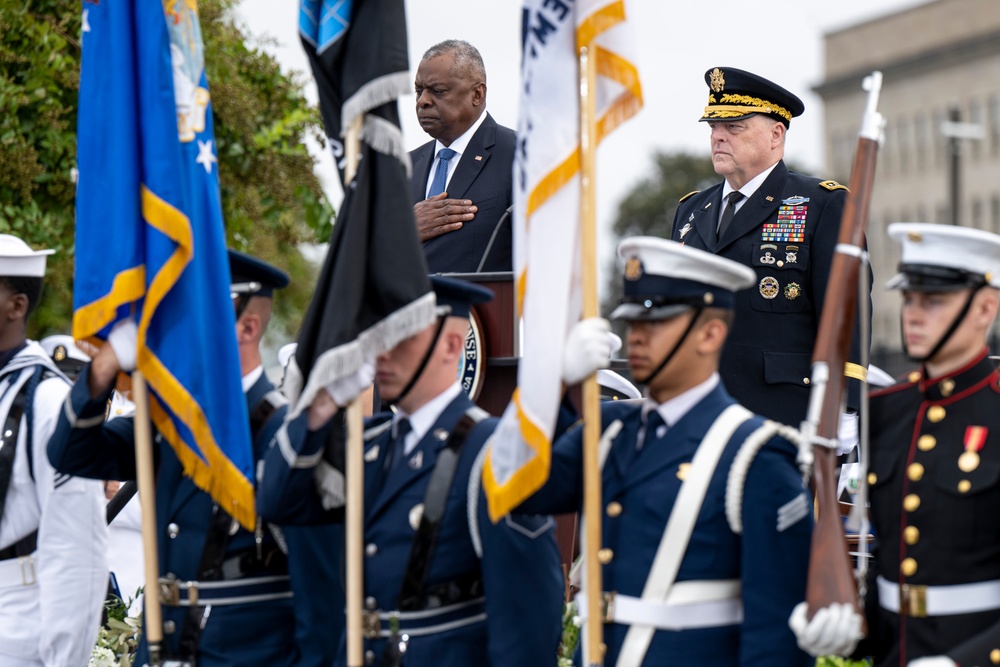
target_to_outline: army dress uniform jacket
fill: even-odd
[[[450,199],[469,199],[478,209],[473,220],[464,223],[461,229],[446,233],[424,242],[423,247],[429,273],[469,273],[476,272],[498,224],[512,203],[512,168],[515,149],[516,135],[514,131],[499,124],[488,114],[472,137],[453,174],[446,190]],[[435,162],[435,139],[410,152],[413,169],[411,180],[411,200],[415,204],[425,199],[428,179]],[[512,221],[508,219],[500,226],[483,267],[484,272],[512,271]]]
[[[906,381],[871,394],[871,436],[870,509],[876,541],[866,602],[870,638],[859,649],[874,656],[876,665],[894,667],[925,656],[946,655],[963,667],[1000,664],[1000,385],[1000,378],[984,352],[975,362],[944,377],[927,378],[925,372],[915,371]],[[933,608],[938,599],[934,587],[972,585],[994,581],[992,592],[985,595],[988,609],[970,613]],[[952,589],[950,602],[962,606],[984,600],[969,589]]]
[[[813,664],[799,649],[786,621],[795,605],[804,599],[812,527],[811,502],[795,463],[796,448],[781,437],[771,437],[754,456],[746,472],[742,503],[742,534],[735,534],[726,516],[727,490],[735,457],[749,434],[764,423],[755,415],[738,427],[726,444],[710,482],[676,578],[677,583],[738,581],[743,619],[709,627],[656,630],[643,660],[644,667],[687,665],[703,667],[786,667]],[[621,429],[613,439],[602,472],[602,548],[600,554],[604,591],[640,598],[672,510],[694,456],[706,433],[723,411],[735,403],[720,383],[661,436],[648,435],[640,451],[635,451],[642,419],[640,403],[607,402],[602,405],[603,429],[619,424]],[[582,429],[574,429],[560,438],[553,448],[551,470],[547,484],[518,510],[563,513],[581,511],[583,498]],[[604,622],[605,665],[617,665],[629,624]]]
[[[477,423],[466,438],[448,494],[424,588],[442,599],[441,606],[427,605],[431,613],[451,605],[458,610],[411,621],[404,614],[399,628],[410,635],[404,666],[464,667],[478,665],[497,667],[553,666],[560,638],[564,586],[551,516],[510,516],[492,525],[474,465],[498,420],[490,418]],[[365,640],[366,664],[380,664],[389,633],[388,612],[397,610],[402,585],[432,473],[449,436],[464,413],[481,411],[463,392],[451,401],[409,455],[387,468],[391,437],[391,413],[379,414],[366,421],[365,443],[364,598],[370,621],[380,616],[379,638]],[[314,486],[315,467],[333,426],[308,433],[304,414],[290,422],[268,454],[258,493],[258,506],[263,516],[277,522],[340,520],[343,512],[325,512]],[[346,637],[336,664],[346,665]],[[458,603],[448,600],[447,588],[461,593]]]
[[[806,416],[810,388],[811,362],[847,190],[832,181],[823,181],[788,171],[780,160],[761,186],[738,210],[722,238],[716,240],[716,229],[721,213],[723,183],[687,197],[678,207],[669,238],[751,267],[757,274],[758,286],[736,293],[735,321],[720,360],[720,372],[726,387],[739,403],[757,414],[797,427]],[[849,380],[848,407],[857,410],[859,385]],[[860,358],[856,335],[849,360],[857,365]]]
[[[6,424],[15,396],[40,367],[48,377],[40,378],[32,396],[24,395],[33,404],[21,415],[14,453],[13,469],[0,522],[0,553],[37,530],[37,547],[30,555],[20,558],[13,555],[0,561],[0,667],[79,667],[86,664],[95,643],[108,582],[103,490],[101,483],[56,472],[49,464],[45,451],[70,386],[67,379],[58,371],[40,345],[31,341],[0,370],[0,423]]]
[[[254,534],[241,527],[230,535],[223,560],[224,574],[239,563],[240,574],[223,576],[228,579],[280,578],[262,593],[273,598],[258,602],[213,605],[199,639],[197,657],[199,667],[318,665],[332,654],[327,624],[336,615],[336,607],[315,594],[308,581],[295,575],[306,572],[315,580],[313,586],[328,585],[335,577],[319,556],[326,547],[319,534],[291,533],[285,536],[289,548],[287,568],[271,534],[266,531],[261,553],[268,554],[265,565],[259,565],[253,557],[257,551]],[[135,480],[134,417],[123,417],[101,423],[109,395],[91,399],[88,388],[89,369],[87,365],[70,392],[49,449],[49,458],[58,470],[100,479]],[[213,500],[183,474],[182,465],[169,444],[157,435],[153,455],[157,457],[156,506],[160,577],[173,575],[180,581],[198,580],[201,560],[213,518]],[[189,607],[163,606],[164,645],[169,654],[177,657]],[[281,425],[286,408],[280,404],[260,429],[254,443],[254,458],[260,460],[274,432]],[[250,410],[274,388],[263,375],[246,394]],[[313,592],[310,596],[291,598],[305,589]],[[136,664],[146,659],[144,642]],[[283,576],[292,574],[290,583]]]

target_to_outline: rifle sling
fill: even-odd
[[[24,382],[15,396],[6,417],[3,429],[3,437],[0,441],[0,518],[3,515],[6,499],[12,479],[20,425],[26,402],[28,382]],[[37,539],[37,529],[17,542],[5,548],[0,551],[0,560],[4,560],[30,554],[35,550]]]

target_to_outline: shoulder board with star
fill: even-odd
[[[695,191],[693,191],[685,195],[679,199],[679,203],[685,201],[696,194],[697,194],[701,191],[699,190]]]
[[[848,187],[837,182],[832,180],[826,180],[819,183],[819,187],[820,186],[830,191],[841,190],[849,191]]]

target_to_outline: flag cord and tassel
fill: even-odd
[[[161,665],[161,648],[163,637],[162,612],[159,595],[158,539],[156,527],[156,508],[151,425],[147,384],[142,373],[137,370],[131,375],[136,409],[134,424],[137,483],[140,501],[145,583],[144,610],[144,626],[149,656],[148,664],[152,667]]]
[[[601,479],[598,458],[598,445],[600,437],[600,407],[596,374],[591,374],[582,385],[584,491],[584,541],[587,612],[586,635],[587,663],[592,666],[603,665],[605,648],[603,641],[601,603],[603,598],[600,565],[597,553],[601,546]],[[598,306],[596,276],[596,163],[597,131],[595,122],[596,110],[596,62],[591,43],[578,45],[579,57],[580,144],[581,148],[580,226],[582,318],[598,317]]]
[[[362,616],[364,588],[363,555],[363,522],[364,512],[363,477],[364,473],[363,454],[363,420],[362,397],[358,396],[347,406],[346,419],[347,438],[346,443],[346,499],[345,503],[346,557],[346,599],[347,667],[360,667],[364,664],[363,653]],[[345,136],[345,188],[349,187],[356,173],[360,157],[360,140],[364,114],[355,117]]]

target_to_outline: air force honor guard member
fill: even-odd
[[[488,518],[485,499],[472,470],[496,424],[462,392],[456,373],[469,324],[470,305],[492,299],[490,291],[462,281],[434,276],[432,282],[441,316],[438,321],[376,359],[375,376],[381,398],[395,405],[395,413],[384,413],[367,420],[365,433],[364,570],[366,664],[399,665],[403,648],[406,666],[465,667],[472,665],[524,667],[553,665],[559,643],[564,589],[552,518],[545,516],[509,517],[494,525]],[[363,372],[332,384],[303,414],[278,433],[277,443],[267,455],[257,502],[263,515],[277,521],[333,519],[325,515],[313,478],[332,428],[331,417],[371,382]],[[346,652],[342,647],[336,665],[346,665]]]
[[[1000,664],[1000,376],[987,356],[986,339],[997,316],[1000,293],[1000,236],[974,229],[919,223],[890,224],[888,234],[903,246],[899,272],[887,286],[903,292],[901,319],[904,351],[921,366],[900,383],[871,394],[871,461],[869,477],[871,517],[876,540],[866,599],[869,636],[857,653],[874,656],[877,667],[964,667]]]
[[[244,530],[186,477],[172,448],[158,437],[156,493],[161,602],[164,606],[164,649],[168,659],[196,663],[200,667],[300,665],[329,665],[333,651],[330,628],[336,629],[338,611],[335,596],[318,595],[316,591],[335,586],[336,573],[321,555],[328,547],[321,532],[281,532],[259,520],[255,532]],[[49,457],[58,470],[101,479],[135,479],[134,416],[102,421],[118,372],[135,369],[135,324],[118,324],[73,388],[59,417],[58,429],[49,446]],[[287,274],[253,257],[232,251],[229,255],[243,389],[247,399],[255,459],[261,459],[286,410],[285,401],[263,374],[259,345],[272,311],[272,292],[289,284]],[[146,659],[143,644],[137,664]]]
[[[670,238],[750,267],[756,273],[753,286],[735,296],[736,319],[721,358],[720,371],[726,387],[740,403],[755,412],[783,423],[797,426],[805,419],[810,391],[811,359],[848,188],[833,181],[824,181],[788,171],[782,159],[790,121],[805,110],[799,97],[760,76],[727,66],[705,72],[710,95],[701,120],[711,127],[711,147],[714,170],[725,179],[722,183],[684,197],[677,209]],[[856,346],[845,371],[849,378],[864,379],[865,375]],[[849,408],[856,412],[860,385],[849,380]],[[856,420],[845,418],[845,426],[856,432]]]
[[[97,635],[108,579],[105,551],[104,496],[101,483],[60,473],[51,468],[45,452],[69,389],[69,382],[38,343],[26,339],[26,320],[40,300],[48,251],[34,251],[18,237],[0,234],[0,419],[4,425],[0,449],[0,667],[79,667],[87,663]]]
[[[643,403],[603,402],[602,471],[602,549],[598,552],[604,585],[606,665],[697,665],[701,667],[808,665],[785,621],[804,594],[812,524],[812,504],[796,464],[797,446],[776,434],[794,432],[746,411],[725,391],[718,373],[719,357],[732,321],[737,291],[757,283],[752,270],[734,262],[664,239],[641,237],[622,240],[618,251],[625,263],[624,300],[611,316],[628,322],[627,353],[633,378],[648,389]],[[519,511],[560,513],[580,511],[583,496],[581,430],[563,435],[553,447],[550,480]]]

